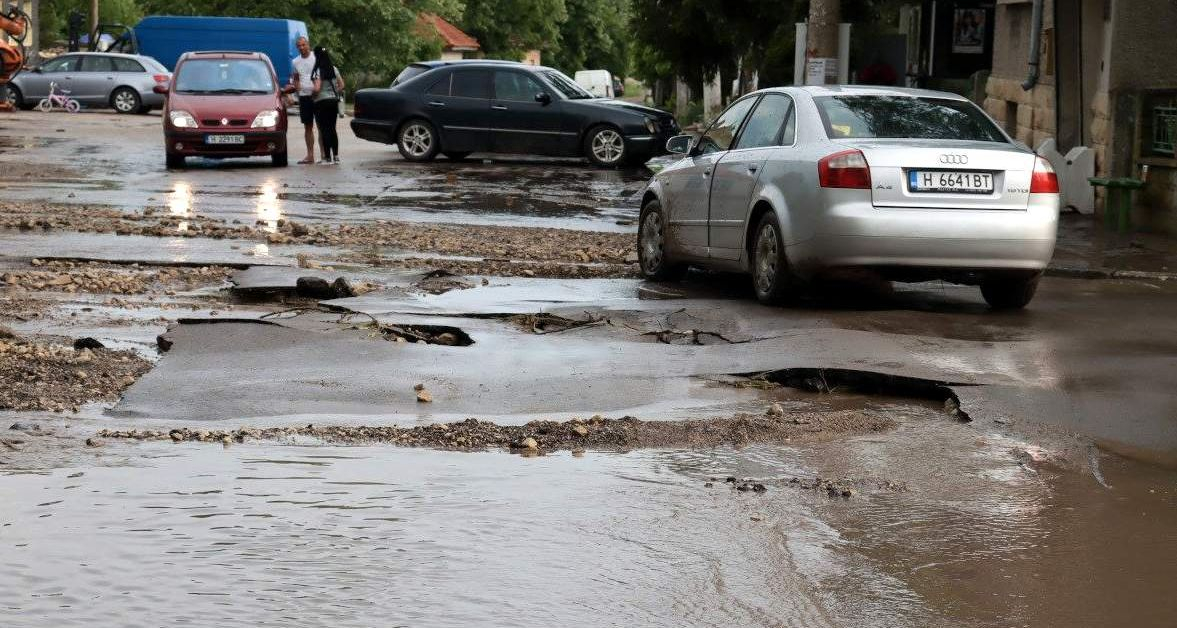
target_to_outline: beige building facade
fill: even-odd
[[[1145,186],[1136,196],[1135,222],[1143,227],[1177,233],[1177,157],[1174,153],[1175,136],[1169,124],[1177,121],[1177,3],[1170,0],[1042,0],[1042,26],[1039,33],[1038,78],[1031,81],[1031,50],[1034,4],[1033,0],[996,0],[992,69],[986,85],[985,109],[1015,137],[1036,149],[1052,138],[1063,155],[1076,146],[1088,146],[1094,154],[1095,176],[1147,178]]]

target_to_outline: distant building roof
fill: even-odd
[[[419,17],[422,22],[432,28],[442,40],[446,50],[457,51],[476,51],[481,49],[478,41],[438,15],[430,13],[421,13]]]

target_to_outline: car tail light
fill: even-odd
[[[855,149],[840,152],[828,156],[818,161],[819,178],[821,187],[828,188],[870,189],[871,185],[870,170],[865,157],[861,151]]]
[[[153,80],[157,83],[164,83],[166,82],[171,78],[165,74],[153,74]]]
[[[1050,163],[1042,157],[1036,157],[1035,166],[1032,175],[1029,193],[1057,194],[1060,192],[1058,180],[1056,173]]]

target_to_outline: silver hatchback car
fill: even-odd
[[[849,269],[866,270],[896,281],[939,279],[978,286],[993,309],[1018,309],[1028,304],[1054,251],[1060,202],[1057,177],[1048,162],[1014,141],[978,107],[958,95],[922,90],[849,86],[772,88],[748,95],[730,105],[697,140],[688,135],[671,138],[667,149],[684,157],[653,176],[644,195],[639,226],[639,258],[644,276],[659,280],[679,279],[688,265],[752,273],[758,299],[775,304],[792,298],[808,282]]]
[[[70,97],[87,107],[111,107],[119,113],[144,113],[163,106],[164,96],[152,92],[155,85],[168,83],[172,74],[155,59],[146,56],[110,53],[70,53],[53,58],[30,70],[24,71],[9,83],[7,98],[16,107],[29,110],[49,94],[51,83],[56,83],[59,88],[70,92]]]

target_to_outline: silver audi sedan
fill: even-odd
[[[993,309],[1018,309],[1028,305],[1054,250],[1060,201],[1057,177],[1048,162],[1013,140],[977,106],[958,95],[924,90],[849,86],[772,88],[749,94],[730,105],[700,137],[677,136],[668,142],[668,150],[683,157],[654,176],[644,194],[639,225],[639,259],[644,276],[658,280],[680,279],[687,266],[751,272],[757,297],[766,304],[788,301],[811,282],[849,270],[865,270],[894,281],[944,280],[978,286]]]

